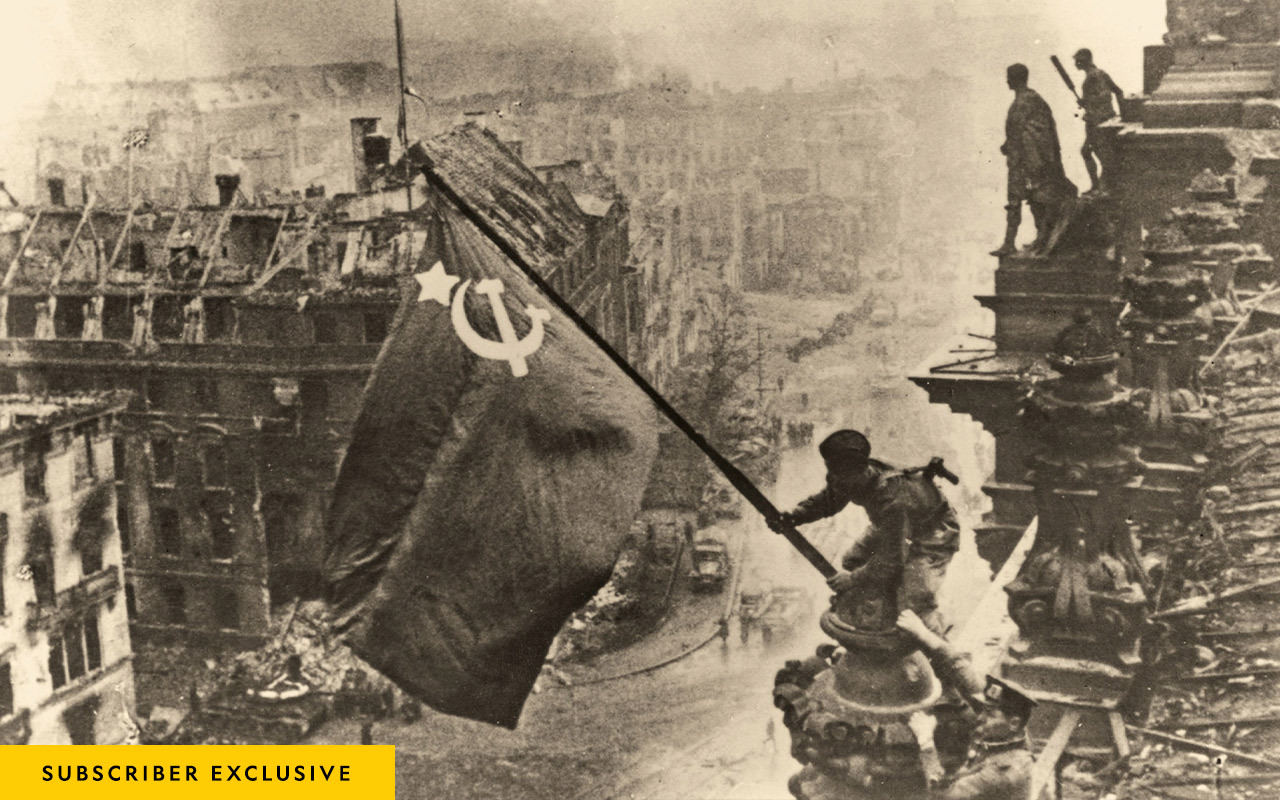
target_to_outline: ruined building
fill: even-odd
[[[324,518],[337,468],[365,381],[393,320],[403,285],[424,251],[428,233],[416,211],[425,198],[421,179],[414,188],[414,214],[375,119],[352,122],[356,194],[263,206],[246,206],[234,175],[219,178],[220,206],[167,207],[138,202],[126,209],[92,199],[82,207],[46,206],[20,209],[26,221],[0,239],[0,265],[7,267],[0,289],[0,347],[7,366],[0,376],[7,389],[37,394],[110,389],[130,389],[134,399],[122,416],[120,461],[145,476],[122,487],[119,523],[127,541],[126,574],[135,601],[134,634],[250,645],[266,633],[271,600],[316,592],[323,553]],[[419,149],[457,194],[513,236],[547,236],[557,259],[545,266],[547,280],[624,353],[628,350],[629,313],[642,312],[638,281],[627,274],[628,246],[626,204],[545,185],[490,133],[468,126],[422,143]],[[504,207],[519,197],[519,213]]]
[[[66,397],[0,396],[0,583],[0,744],[120,744],[133,730],[134,681],[124,574],[122,532],[117,527],[118,490],[130,480],[129,467],[120,453],[119,423],[128,402],[127,395],[108,393]]]

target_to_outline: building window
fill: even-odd
[[[6,662],[0,665],[0,720],[13,714],[15,710],[14,701],[14,693],[12,679],[12,669],[10,663]]]
[[[28,440],[24,455],[24,486],[26,498],[30,502],[41,502],[48,498],[45,482],[46,474],[46,463],[45,456],[51,448],[51,436],[47,433],[34,435]]]
[[[85,640],[85,655],[87,669],[91,672],[98,669],[102,666],[102,653],[97,616],[90,616],[84,621],[83,628]]]
[[[73,537],[73,542],[80,555],[82,575],[87,577],[102,570],[104,563],[104,544],[107,534],[104,529],[106,522],[105,517],[107,508],[100,498],[104,495],[96,494],[89,497],[79,511],[76,531]]]
[[[194,383],[195,399],[199,412],[205,414],[216,414],[218,410],[218,392],[217,381],[210,379],[197,379]]]
[[[112,440],[113,471],[116,481],[124,481],[126,470],[126,443],[124,439],[118,436]]]
[[[126,609],[128,618],[134,621],[137,617],[136,591],[132,583],[126,583],[125,588]]]
[[[147,402],[150,410],[155,411],[179,411],[182,404],[182,387],[179,382],[156,378],[146,381]]]
[[[97,474],[96,464],[94,460],[93,437],[97,430],[96,422],[76,427],[73,439],[74,463],[74,485],[78,488],[96,480]]]
[[[63,630],[63,643],[65,652],[68,682],[73,681],[81,677],[86,673],[85,650],[81,627],[77,624],[72,623],[65,626]]]
[[[27,534],[28,542],[28,551],[26,557],[26,563],[29,569],[37,604],[41,606],[51,606],[55,603],[56,595],[53,566],[53,543],[52,532],[44,514],[37,514],[32,516]]]
[[[224,298],[205,298],[205,313],[206,341],[212,342],[233,340],[235,331],[235,309],[230,299]]]
[[[134,241],[130,243],[129,254],[129,271],[137,273],[145,273],[148,265],[147,253],[145,243],[141,241]]]
[[[131,539],[132,533],[128,505],[120,498],[119,493],[126,488],[122,485],[117,485],[116,515],[117,527],[119,531],[121,543],[122,553],[128,553],[131,549]]]
[[[49,657],[48,662],[52,685],[55,690],[67,684],[62,639],[58,637],[49,637]]]
[[[224,589],[217,592],[215,596],[214,615],[217,627],[224,629],[237,629],[239,626],[238,599],[234,590]]]
[[[152,479],[154,484],[170,485],[174,483],[176,470],[176,456],[173,440],[166,438],[158,438],[151,441],[152,463],[153,472]]]
[[[312,316],[313,332],[313,341],[317,344],[333,344],[338,342],[337,319],[331,314],[316,314]]]
[[[163,586],[161,591],[166,615],[166,623],[180,625],[186,623],[185,589],[181,583],[170,583]]]
[[[382,343],[388,335],[388,320],[385,312],[366,312],[363,316],[364,321],[365,343]]]
[[[204,512],[208,521],[212,550],[212,558],[220,560],[229,560],[235,557],[236,539],[229,504],[226,497],[221,492],[211,492],[206,494],[204,501]]]
[[[203,443],[201,449],[201,456],[203,472],[203,482],[206,487],[226,487],[228,483],[226,445],[224,441],[218,440],[211,440]]]
[[[302,496],[291,493],[265,493],[262,498],[260,507],[269,559],[271,563],[278,563],[287,559],[293,552],[298,543],[297,531],[302,517],[303,509]]]
[[[182,553],[182,539],[179,514],[177,509],[168,507],[156,507],[155,512],[155,524],[157,541],[161,555],[172,557],[180,557]]]
[[[66,624],[59,635],[51,635],[49,641],[49,667],[53,687],[57,689],[100,668],[102,664],[101,646],[96,613]]]

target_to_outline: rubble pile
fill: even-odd
[[[258,649],[224,656],[209,663],[211,671],[227,679],[252,685],[265,685],[284,672],[286,659],[295,654],[300,657],[302,674],[317,692],[324,694],[338,693],[351,670],[362,672],[370,685],[380,691],[391,688],[392,684],[354,655],[331,633],[328,608],[322,601],[309,601],[287,606],[273,615],[269,643]]]

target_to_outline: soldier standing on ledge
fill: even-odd
[[[914,610],[932,629],[941,634],[944,630],[936,596],[959,542],[959,524],[953,509],[934,483],[930,470],[901,470],[870,458],[871,446],[865,436],[855,430],[841,430],[830,435],[818,446],[827,468],[826,488],[770,523],[775,531],[834,516],[851,502],[865,509],[872,525],[842,558],[843,570],[827,582],[837,594],[865,586],[884,587],[889,595],[895,594],[899,607]]]
[[[1061,157],[1061,150],[1052,111],[1040,95],[1028,87],[1029,69],[1023,64],[1014,64],[1007,69],[1007,85],[1016,94],[1006,117],[1006,139],[1000,150],[1007,157],[1008,173],[1007,202],[1007,225],[1004,243],[991,255],[1006,256],[1017,253],[1016,239],[1021,220],[1021,209],[1024,202],[1030,207],[1037,226],[1037,237],[1031,247],[1031,252],[1038,255],[1047,252],[1054,240],[1054,235],[1068,216],[1070,202],[1077,194],[1076,188],[1066,176]]]
[[[1086,138],[1081,152],[1092,184],[1091,193],[1106,193],[1106,179],[1110,160],[1106,151],[1106,144],[1098,131],[1102,124],[1116,117],[1116,112],[1112,103],[1113,94],[1118,104],[1123,98],[1123,93],[1108,74],[1094,64],[1091,50],[1082,47],[1074,56],[1075,67],[1085,73],[1079,104],[1083,110],[1086,130]]]

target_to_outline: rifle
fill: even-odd
[[[1070,90],[1075,98],[1078,104],[1082,102],[1072,78],[1068,74],[1060,60],[1056,55],[1052,55],[1051,60],[1059,75]]]
[[[918,473],[928,479],[933,479],[940,478],[944,479],[953,485],[959,485],[959,477],[945,467],[943,458],[934,456],[926,466],[904,470],[909,474]]]

